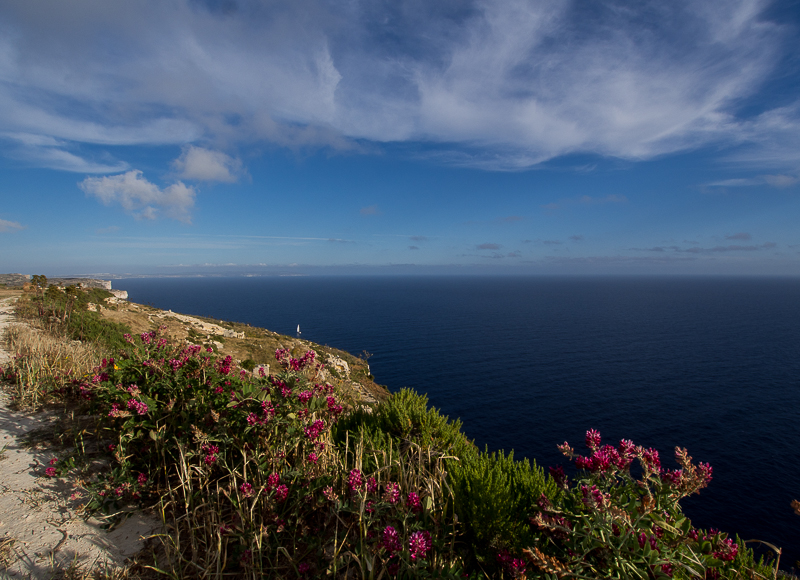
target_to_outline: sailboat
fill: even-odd
[[[297,331],[296,331],[299,336],[301,333],[300,326],[298,323],[297,327]]]

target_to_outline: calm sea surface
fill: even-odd
[[[695,460],[712,464],[715,478],[704,492],[685,501],[684,508],[695,524],[768,541],[784,547],[783,568],[800,559],[800,517],[793,514],[789,503],[800,495],[800,279],[535,278],[477,277],[288,277],[270,278],[127,279],[114,281],[114,287],[127,290],[132,301],[180,312],[248,323],[292,336],[300,323],[303,338],[356,353],[368,350],[375,380],[395,391],[406,386],[428,395],[432,404],[449,416],[463,419],[465,433],[483,448],[511,450],[545,467],[564,463],[555,446],[566,440],[581,450],[585,430],[597,428],[608,443],[624,438],[660,449],[663,465],[674,469],[673,447],[686,446]]]

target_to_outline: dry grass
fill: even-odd
[[[15,355],[9,366],[16,376],[11,387],[14,403],[18,408],[33,409],[41,407],[53,393],[64,387],[70,380],[88,373],[97,365],[102,356],[96,346],[84,344],[43,330],[26,325],[17,324],[9,327],[3,337],[7,350]]]

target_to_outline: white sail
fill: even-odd
[[[301,334],[300,327],[298,323],[297,328],[297,334]]]

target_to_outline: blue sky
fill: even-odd
[[[326,1],[160,0],[43,2],[0,3],[0,271],[51,274],[498,273],[800,275],[800,1],[731,0],[648,2],[469,0]]]

